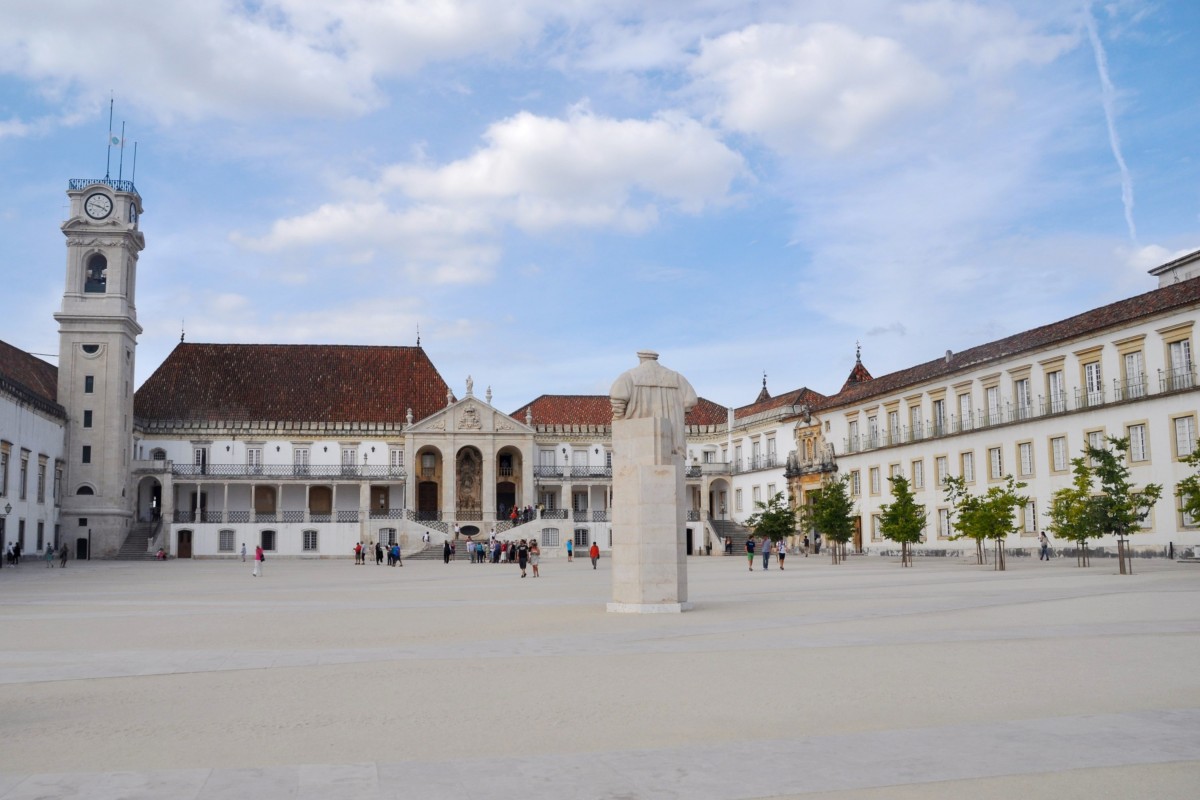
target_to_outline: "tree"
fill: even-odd
[[[1179,499],[1179,510],[1186,518],[1193,521],[1200,520],[1200,446],[1190,455],[1183,460],[1191,467],[1196,468],[1197,472],[1179,482],[1176,486],[1176,494]]]
[[[911,566],[911,553],[908,545],[921,541],[926,523],[925,506],[915,503],[915,497],[906,478],[901,475],[889,476],[894,503],[881,505],[880,530],[883,537],[901,544],[902,566]]]
[[[995,569],[1003,571],[1006,567],[1004,544],[1008,536],[1018,532],[1014,511],[1028,502],[1028,498],[1018,492],[1027,485],[1017,481],[1010,475],[1005,475],[1003,484],[991,486],[981,495],[972,495],[966,489],[965,482],[960,478],[947,479],[946,498],[954,508],[955,526],[960,535],[974,539],[977,545],[977,561],[982,564],[982,542],[993,539],[995,551]]]
[[[854,532],[854,504],[849,493],[847,476],[834,477],[827,475],[822,484],[822,488],[814,493],[814,500],[809,509],[808,520],[816,531],[825,539],[835,544],[830,548],[834,565],[840,563],[845,544],[849,542]]]
[[[1141,524],[1161,495],[1162,485],[1148,484],[1140,490],[1134,490],[1129,478],[1130,472],[1126,464],[1129,442],[1127,438],[1107,437],[1105,447],[1085,446],[1083,456],[1072,460],[1074,479],[1071,487],[1060,490],[1054,494],[1048,516],[1051,521],[1050,529],[1058,536],[1074,541],[1080,545],[1081,551],[1078,561],[1080,566],[1089,566],[1088,539],[1114,534],[1118,540],[1118,555],[1121,575],[1132,571],[1131,555],[1127,543],[1127,537],[1142,530]]]
[[[796,513],[785,500],[784,494],[780,492],[769,498],[765,503],[760,501],[755,503],[757,511],[747,519],[747,526],[754,530],[755,535],[771,539],[776,542],[788,536],[794,535],[796,530]]]
[[[1117,537],[1120,574],[1125,574],[1132,573],[1131,551],[1127,543],[1127,536],[1143,530],[1142,523],[1161,496],[1162,486],[1158,484],[1146,484],[1141,490],[1135,491],[1130,480],[1130,471],[1127,465],[1127,457],[1130,443],[1128,438],[1108,437],[1104,447],[1087,446],[1086,450],[1094,477],[1099,484],[1099,493],[1091,497],[1092,511],[1090,516],[1101,531]]]

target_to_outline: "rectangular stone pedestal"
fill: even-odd
[[[613,578],[613,599],[607,608],[612,613],[662,613],[679,612],[687,609],[686,548],[684,528],[685,515],[681,502],[684,484],[682,463],[670,463],[669,440],[661,420],[653,419],[617,420],[613,425],[614,456],[612,550]],[[667,463],[644,463],[664,459]]]

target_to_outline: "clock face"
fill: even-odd
[[[113,206],[111,199],[105,194],[97,193],[89,196],[85,201],[84,209],[88,216],[97,220],[105,218],[112,212]]]

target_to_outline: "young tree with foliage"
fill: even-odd
[[[1048,530],[1056,537],[1074,542],[1077,546],[1077,566],[1086,567],[1090,565],[1087,541],[1099,535],[1091,519],[1091,468],[1082,456],[1071,460],[1073,476],[1072,486],[1057,490],[1052,496],[1050,507],[1046,515],[1049,520]]]
[[[809,510],[808,520],[816,531],[825,539],[833,543],[830,549],[834,565],[841,562],[845,546],[854,534],[854,504],[849,492],[847,476],[827,476],[822,483],[822,488],[816,492],[814,500]]]
[[[1017,481],[1010,475],[1006,475],[1003,484],[991,486],[981,495],[973,495],[968,492],[961,478],[952,478],[947,481],[946,498],[954,508],[955,526],[960,535],[975,540],[977,545],[977,560],[982,563],[982,542],[993,539],[995,551],[995,570],[1006,570],[1005,545],[1006,538],[1019,530],[1015,520],[1015,510],[1028,502],[1028,498],[1018,492],[1027,485]]]
[[[902,566],[911,566],[911,553],[909,545],[917,543],[922,539],[926,523],[926,515],[925,506],[915,503],[915,497],[906,478],[900,474],[889,477],[893,500],[891,504],[881,505],[880,530],[882,537],[901,544]]]
[[[1091,462],[1091,471],[1099,487],[1099,493],[1090,498],[1093,508],[1090,516],[1100,532],[1117,536],[1120,574],[1132,574],[1132,555],[1127,540],[1128,536],[1143,530],[1142,524],[1161,495],[1163,486],[1156,484],[1147,484],[1140,490],[1133,490],[1127,460],[1130,442],[1128,438],[1107,437],[1106,446],[1097,448],[1089,444],[1086,448],[1087,457]]]
[[[1193,453],[1184,459],[1185,463],[1198,471],[1176,484],[1176,494],[1179,499],[1179,511],[1193,520],[1200,520],[1200,446]]]
[[[784,494],[780,492],[771,497],[765,502],[755,502],[756,512],[749,517],[746,523],[754,532],[758,536],[768,538],[774,542],[795,534],[796,530],[796,513],[786,501]]]

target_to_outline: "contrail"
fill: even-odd
[[[1090,4],[1084,4],[1085,20],[1095,59],[1102,87],[1102,103],[1106,119],[1110,145],[1121,175],[1122,196],[1125,218],[1131,239],[1136,245],[1137,237],[1133,214],[1134,199],[1131,175],[1122,155],[1119,138],[1115,125],[1115,90],[1109,77],[1106,54],[1099,36]]]

